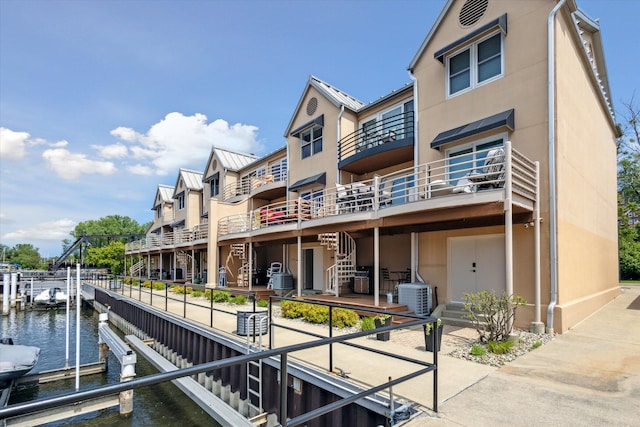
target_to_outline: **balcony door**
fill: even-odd
[[[480,236],[448,238],[448,300],[452,302],[465,302],[464,293],[474,293],[483,290],[495,291],[498,296],[506,289],[505,268],[505,253],[504,234]]]

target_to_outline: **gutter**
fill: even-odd
[[[336,131],[337,129],[336,144],[337,155],[336,157],[339,162],[340,157],[338,151],[340,146],[341,132],[341,119],[344,112],[344,103],[341,107],[340,111],[337,118],[337,126]],[[336,184],[341,184],[340,173],[340,171],[338,167],[336,169]]]
[[[559,9],[565,4],[566,0],[560,0],[550,13],[548,19],[548,157],[549,179],[550,241],[550,302],[547,311],[547,333],[553,334],[554,330],[554,311],[558,298],[557,244],[557,215],[556,192],[556,163],[555,152],[556,148],[555,139],[555,51],[555,17]]]
[[[418,82],[411,69],[408,69],[408,73],[410,78],[413,82],[414,124],[414,171],[416,175],[418,174],[418,167],[419,163],[418,158],[419,154],[418,121],[419,114],[418,113]],[[419,246],[418,233],[411,232],[411,281],[414,282],[418,279],[422,284],[424,281],[420,276],[418,271],[419,259]],[[418,176],[415,176],[415,182],[419,184]]]

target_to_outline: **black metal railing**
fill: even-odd
[[[397,115],[386,118],[372,125],[363,127],[341,139],[338,144],[338,162],[342,161],[351,156],[356,154],[391,142],[414,137],[414,111],[408,111]]]

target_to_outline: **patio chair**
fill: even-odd
[[[349,191],[345,185],[337,184],[336,187],[336,202],[337,212],[340,213],[351,212],[353,209],[353,198]]]
[[[282,273],[282,263],[278,262],[272,262],[270,266],[267,270],[267,276],[268,280],[267,289],[273,289],[273,286],[274,282],[273,277],[275,274]]]

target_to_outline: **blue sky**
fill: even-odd
[[[18,243],[32,243],[43,256],[60,255],[62,242],[77,223],[110,215],[127,215],[142,223],[152,220],[152,201],[158,184],[174,185],[179,167],[203,171],[212,144],[262,155],[284,145],[283,134],[310,73],[368,103],[409,82],[406,68],[446,1],[442,0],[314,1],[96,0],[0,0],[0,242],[11,247]],[[640,57],[638,53],[640,0],[578,0],[579,8],[600,21],[613,101],[618,112],[634,91],[640,92]]]

